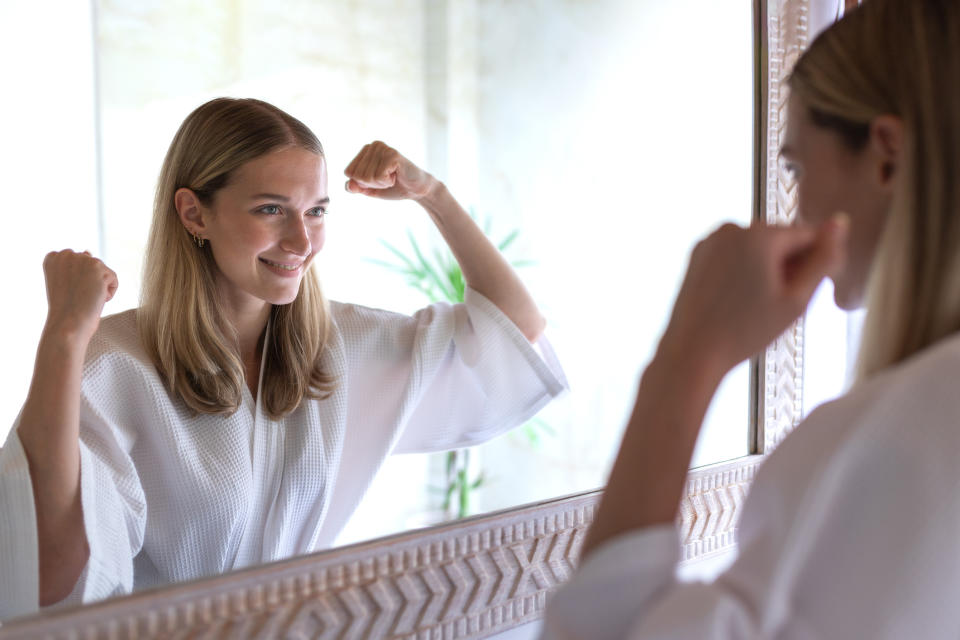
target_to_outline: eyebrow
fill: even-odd
[[[271,193],[259,193],[251,196],[251,200],[266,199],[275,200],[283,202],[288,202],[291,200],[283,195]],[[325,197],[315,201],[315,205],[322,205],[329,204],[331,198]]]

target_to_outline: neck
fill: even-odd
[[[249,299],[242,300],[226,299],[224,305],[227,316],[236,332],[242,361],[246,364],[254,364],[259,365],[259,355],[258,346],[268,321],[272,305],[261,300]]]

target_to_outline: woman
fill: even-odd
[[[439,181],[381,142],[366,145],[346,169],[348,191],[374,197],[417,200],[432,217],[460,264],[469,288],[465,305],[434,304],[411,317],[324,300],[310,263],[325,242],[324,214],[329,200],[326,163],[320,143],[305,125],[277,108],[256,100],[217,99],[201,106],[186,119],[171,144],[159,179],[140,308],[100,320],[101,309],[117,288],[117,277],[95,257],[66,251],[50,254],[44,264],[50,306],[28,398],[0,458],[0,616],[22,614],[59,601],[84,602],[139,588],[214,574],[329,546],[352,512],[387,454],[439,450],[478,443],[528,418],[566,385],[542,333],[544,321],[516,274]]]
[[[955,638],[960,631],[960,612],[953,601],[960,590],[960,556],[955,551],[960,514],[960,399],[960,139],[960,2],[953,0],[868,0],[812,43],[793,70],[784,157],[797,175],[800,217],[796,228],[721,228],[695,249],[669,325],[641,381],[636,404],[577,573],[547,607],[545,638]],[[690,456],[707,405],[724,372],[765,346],[800,315],[823,276],[833,279],[836,303],[849,310],[866,300],[867,313],[856,384],[847,395],[816,410],[766,461],[756,477],[739,523],[739,559],[712,584],[681,584],[673,577],[679,550],[674,520]]]

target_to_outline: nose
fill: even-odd
[[[280,245],[281,249],[302,257],[308,256],[311,252],[312,248],[312,244],[305,220],[299,216],[291,216],[289,223],[284,227],[284,234],[281,240]]]

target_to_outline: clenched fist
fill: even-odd
[[[91,256],[88,252],[79,253],[69,250],[48,253],[43,263],[48,301],[47,329],[88,341],[96,331],[104,305],[114,296],[118,286],[117,275],[100,260]]]
[[[844,244],[848,225],[847,218],[842,215],[825,222],[818,229],[759,226],[746,229],[726,224],[699,243],[691,255],[689,267],[660,346],[676,357],[678,350],[691,354],[701,363],[715,360],[721,374],[761,350],[803,313],[820,281],[843,267],[845,256]]]
[[[379,141],[365,145],[344,171],[348,179],[346,186],[347,191],[385,199],[411,199],[418,200],[424,197],[437,182],[433,176],[418,167],[391,147]]]

